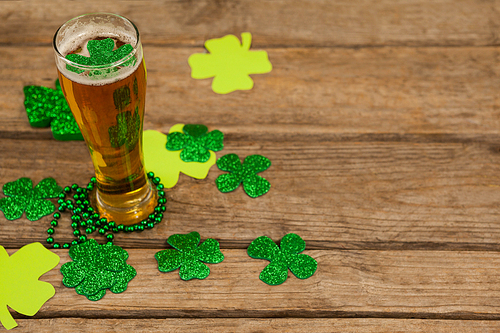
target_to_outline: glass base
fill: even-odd
[[[154,209],[157,203],[157,195],[148,178],[146,185],[135,191],[123,194],[108,195],[102,194],[97,188],[95,198],[94,198],[97,210],[101,217],[105,217],[109,221],[115,221],[117,225],[121,224],[126,225],[130,225],[135,224],[147,219],[150,214],[154,213]]]

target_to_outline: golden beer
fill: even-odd
[[[89,149],[97,180],[97,190],[94,200],[100,215],[119,224],[131,225],[147,218],[153,211],[156,204],[156,195],[147,179],[144,167],[142,149],[142,128],[144,115],[146,88],[146,73],[139,36],[136,27],[127,19],[111,14],[89,14],[70,20],[59,29],[54,38],[54,47],[56,51],[56,60],[61,88]],[[134,49],[132,53],[120,61],[104,66],[85,66],[74,63],[65,58],[67,54],[79,54],[89,57],[86,47],[89,40],[101,40],[111,38],[114,42],[114,50],[124,44],[131,44]]]

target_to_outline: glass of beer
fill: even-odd
[[[55,34],[53,44],[60,85],[89,150],[94,167],[97,181],[97,189],[93,200],[100,216],[120,224],[128,225],[140,222],[155,210],[157,195],[145,174],[142,149],[142,137],[147,77],[139,31],[131,21],[118,15],[105,13],[95,13],[80,16],[72,19],[62,25]],[[108,56],[125,44],[131,52],[118,59],[119,51],[113,59]],[[98,62],[76,61],[73,59],[89,59],[98,55]],[[89,41],[93,45],[106,40],[99,48],[92,47],[87,48]],[[113,60],[106,64],[108,58]]]

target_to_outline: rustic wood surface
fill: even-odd
[[[141,32],[148,72],[148,88],[144,128],[166,132],[175,123],[202,123],[225,134],[225,148],[216,156],[261,154],[272,160],[272,167],[262,174],[273,186],[262,198],[250,199],[241,188],[229,194],[219,193],[213,181],[222,173],[215,165],[204,181],[182,175],[177,186],[167,192],[166,220],[152,230],[116,236],[116,243],[129,251],[129,262],[138,272],[125,293],[108,295],[94,303],[63,286],[59,267],[70,259],[66,250],[54,250],[61,258],[61,264],[40,278],[56,287],[56,293],[33,318],[11,311],[21,332],[129,332],[500,332],[500,2],[493,0],[397,1],[260,0],[140,1],[97,1],[32,0],[0,2],[0,185],[27,176],[35,181],[54,176],[60,185],[85,184],[94,173],[85,143],[54,141],[49,129],[30,128],[23,105],[23,85],[55,86],[56,73],[51,42],[56,28],[70,18],[88,12],[104,11],[122,14],[134,21]],[[253,34],[253,49],[266,49],[274,68],[270,74],[253,75],[254,89],[219,96],[210,90],[211,80],[191,80],[187,57],[202,51],[204,40],[247,31]],[[281,286],[268,286],[257,278],[267,261],[251,259],[245,251],[252,240],[264,234],[277,241],[290,231],[301,235],[307,244],[306,253],[318,260],[318,270],[310,279],[300,280],[291,275]],[[211,275],[205,280],[181,281],[177,272],[159,273],[154,254],[166,247],[167,236],[196,230],[205,238],[219,239],[226,260],[211,267]],[[11,254],[27,243],[45,241],[49,216],[33,223],[24,218],[8,222],[0,212],[0,243]],[[58,240],[70,241],[70,227],[63,225],[55,233]]]

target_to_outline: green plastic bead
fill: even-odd
[[[53,228],[49,228],[48,230],[47,228],[47,234],[51,235],[54,234],[54,229]]]
[[[60,212],[64,212],[66,209],[66,207],[64,203],[62,204],[58,207],[58,209]]]
[[[69,210],[73,210],[75,207],[74,208],[73,204],[68,204],[67,207]]]
[[[84,235],[83,235],[79,237],[79,241],[82,242],[83,242],[87,241],[87,237]]]
[[[71,186],[72,190],[75,190],[80,187],[76,184],[74,184]]]
[[[93,208],[89,206],[87,209],[87,212],[92,213],[94,212],[94,209]]]
[[[111,241],[109,241],[105,244],[109,246],[114,244],[113,243],[112,241]]]
[[[114,235],[112,234],[107,234],[106,237],[108,240],[113,240],[114,239]]]
[[[74,209],[73,213],[76,214],[81,214],[82,212],[81,208],[78,207]]]
[[[65,193],[60,193],[58,196],[59,199],[65,199],[66,195]]]
[[[164,189],[164,185],[160,183],[161,184],[159,184],[156,186],[157,190],[161,190]]]
[[[148,221],[149,220],[143,220],[139,223],[141,223],[141,225],[147,225]]]
[[[160,197],[164,197],[165,195],[165,191],[161,190],[159,192],[158,190],[158,194]]]
[[[67,185],[64,189],[64,192],[68,193],[71,192],[71,188],[68,186]]]
[[[155,214],[150,214],[148,217],[149,220],[154,220],[155,216]]]
[[[48,237],[46,240],[46,241],[48,244],[52,244],[54,241],[53,237]]]
[[[154,222],[148,222],[147,227],[149,229],[155,228],[154,227]]]
[[[94,213],[92,216],[93,219],[97,221],[99,218],[99,214],[98,213]]]
[[[59,205],[65,202],[65,200],[63,199],[58,199],[57,202]]]
[[[135,230],[142,231],[146,228],[145,227],[144,225],[137,225],[137,229]]]
[[[63,244],[62,248],[66,249],[70,247],[70,244],[68,243],[64,243],[66,244]]]
[[[78,193],[82,193],[83,191],[83,189],[79,187],[76,189],[77,194]]]
[[[80,224],[81,227],[86,227],[87,225],[88,224],[84,221],[81,221]]]
[[[71,222],[71,226],[73,229],[77,229],[78,227],[78,223],[77,222],[73,222],[72,224]]]
[[[165,204],[167,201],[167,199],[165,198],[160,198],[157,200],[159,204]]]
[[[53,216],[55,219],[59,219],[61,216],[61,214],[57,212],[53,214]]]
[[[112,232],[114,233],[118,233],[120,230],[116,227],[114,228],[112,228]]]
[[[160,217],[155,217],[154,222],[156,224],[160,223],[162,220],[162,218]]]
[[[52,227],[57,227],[58,223],[58,221],[56,220],[52,220],[51,223],[50,223]]]
[[[78,243],[78,241],[77,240],[73,240],[71,243],[71,245],[77,245]]]
[[[152,181],[155,185],[159,184],[160,180],[160,178],[158,177],[156,177],[152,179]]]
[[[166,207],[164,206],[160,206],[160,210],[161,212],[165,212],[166,211]]]
[[[80,230],[74,230],[73,233],[73,235],[77,237],[81,236],[81,234]]]
[[[80,195],[77,193],[76,192],[73,196],[73,197],[75,200],[79,200],[80,199]]]
[[[85,234],[91,234],[93,232],[92,228],[86,228],[85,232],[87,233]]]
[[[109,228],[115,228],[117,226],[116,223],[117,222],[112,221],[108,223]]]
[[[103,228],[106,232],[107,231],[109,230],[109,226],[106,224],[102,226],[102,230]]]
[[[134,227],[132,226],[128,226],[125,228],[125,232],[133,232],[134,231]]]
[[[123,224],[121,224],[117,226],[118,231],[124,231],[125,227]]]
[[[105,230],[101,228],[101,229],[98,230],[98,233],[102,235],[104,235],[106,232],[106,230]]]
[[[148,178],[153,178],[154,177],[154,173],[152,172],[148,172],[147,175]]]
[[[77,200],[75,203],[78,208],[82,206],[83,204],[81,200]]]
[[[84,212],[82,215],[82,216],[84,219],[88,219],[90,216],[91,215],[87,212]]]
[[[60,248],[60,244],[59,243],[55,243],[52,245],[54,249],[59,249]]]
[[[97,180],[96,177],[92,177],[90,180],[91,182],[95,184],[96,182],[97,184]]]

